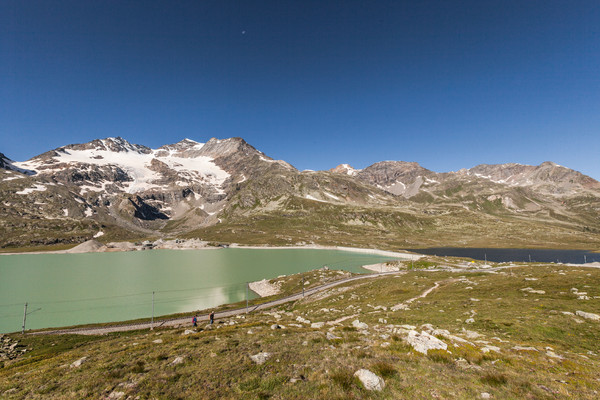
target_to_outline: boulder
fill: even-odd
[[[87,357],[83,357],[75,361],[71,364],[70,365],[71,368],[77,368],[79,367],[86,361]]]
[[[379,391],[383,390],[385,386],[385,383],[383,379],[372,372],[366,369],[361,369],[353,373],[362,383],[366,390],[373,391],[371,390]]]
[[[576,311],[576,315],[583,317],[583,318],[595,321],[600,321],[600,315],[597,314],[580,311]]]
[[[359,320],[355,320],[352,322],[352,326],[360,330],[364,330],[368,329],[368,324],[359,321]]]
[[[175,365],[177,365],[183,363],[184,359],[184,357],[179,356],[174,359],[174,361],[170,364]]]
[[[249,356],[251,360],[255,362],[256,364],[260,365],[264,364],[267,360],[267,359],[271,357],[272,354],[267,352],[260,352],[260,353],[253,355]]]
[[[444,342],[424,331],[420,333],[411,329],[408,334],[406,341],[417,351],[423,354],[427,354],[428,350],[433,349],[439,349],[446,350],[448,345]]]

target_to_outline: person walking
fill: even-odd
[[[211,311],[210,316],[209,314],[210,321],[211,326],[214,322],[214,311]]]
[[[197,317],[195,314],[192,321],[193,323],[193,327],[197,327]]]

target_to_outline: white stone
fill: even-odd
[[[466,322],[464,323],[471,324],[475,322],[474,318],[469,318],[464,321]]]
[[[496,346],[488,345],[486,345],[481,349],[483,353],[488,353],[491,351],[497,352],[498,353],[500,352],[500,348]]]
[[[358,321],[360,320],[355,320],[352,322],[352,326],[360,330],[364,330],[368,329],[368,325],[365,323]]]
[[[408,333],[407,341],[415,350],[426,355],[429,349],[438,349],[447,350],[447,344],[435,337],[424,331],[420,333],[416,331],[412,330]]]
[[[177,356],[171,364],[173,365],[177,365],[183,363],[184,359],[184,357],[179,356],[178,358]]]
[[[325,322],[316,322],[311,324],[311,328],[313,328],[317,329],[322,328],[325,324]]]
[[[557,354],[553,351],[551,350],[547,350],[546,353],[547,356],[551,358],[554,358],[562,360],[565,358]]]
[[[533,288],[529,287],[521,289],[521,291],[522,291],[533,294],[545,294],[545,291],[543,290],[534,290]]]
[[[361,370],[356,371],[354,375],[359,379],[364,386],[366,390],[373,391],[371,390],[380,391],[385,387],[385,383],[383,379],[372,372],[368,370],[364,369],[359,369]]]
[[[120,399],[125,396],[125,393],[123,392],[117,391],[113,391],[108,395],[108,399]]]
[[[301,322],[299,323],[310,324],[311,322],[311,321],[306,319],[301,316],[298,316],[296,319],[296,321]]]
[[[406,310],[410,310],[409,306],[403,303],[401,303],[396,305],[392,307],[391,306],[391,311]]]
[[[260,353],[253,355],[250,356],[250,357],[256,364],[261,365],[265,363],[270,356],[271,358],[271,353],[265,352],[260,352]]]
[[[463,328],[462,331],[462,332],[467,338],[468,339],[476,339],[482,336],[482,335],[477,332],[469,330],[467,330]]]
[[[163,343],[163,340],[161,339],[157,339],[152,342],[158,344]]]
[[[520,351],[533,351],[537,352],[538,351],[537,349],[533,347],[515,346],[514,345],[513,350]]]
[[[330,332],[327,332],[326,337],[329,340],[338,340],[342,338],[338,336],[337,336],[334,334]]]
[[[600,315],[597,314],[580,311],[576,311],[576,315],[580,316],[586,319],[589,319],[595,321],[600,321]]]
[[[79,367],[86,361],[87,357],[85,356],[73,362],[70,366],[72,368],[77,368]]]
[[[187,335],[191,334],[196,333],[194,330],[190,330],[186,329],[182,335]]]
[[[491,397],[491,395],[490,394],[486,392],[482,392],[480,395],[481,399],[490,399]]]

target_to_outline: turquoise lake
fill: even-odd
[[[47,328],[92,323],[120,321],[152,316],[152,292],[154,292],[154,315],[157,316],[208,308],[223,304],[241,301],[246,298],[246,283],[263,279],[303,272],[323,267],[361,273],[368,272],[360,266],[388,260],[392,257],[337,250],[303,249],[205,249],[201,250],[160,250],[106,253],[66,254],[29,254],[0,256],[0,333],[20,331],[23,323],[24,304],[28,302],[27,329]],[[250,291],[250,298],[257,297]]]

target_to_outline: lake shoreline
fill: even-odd
[[[292,249],[327,250],[336,250],[384,256],[404,258],[415,260],[420,259],[423,255],[407,252],[398,252],[368,248],[358,248],[339,246],[325,246],[313,244],[306,245],[286,246],[277,246],[263,245],[255,246],[232,244],[226,247],[219,247],[209,246],[208,242],[191,239],[193,240],[179,240],[161,241],[160,243],[149,248],[144,245],[136,245],[130,242],[111,242],[103,245],[99,242],[91,240],[66,250],[21,252],[0,253],[0,255],[65,254],[99,253],[110,252],[144,251],[157,250],[219,250],[224,248],[243,249],[287,250]],[[95,246],[89,243],[92,242],[98,243]]]

